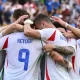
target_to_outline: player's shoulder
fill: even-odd
[[[44,30],[58,30],[55,28],[43,28],[45,29],[41,29]]]
[[[80,43],[80,39],[78,39],[77,41],[78,45]]]
[[[42,30],[44,30],[55,31],[62,33],[56,28],[46,28]]]
[[[47,32],[53,32],[58,30],[55,28],[45,28],[40,31]]]
[[[8,38],[18,38],[25,37],[23,32],[15,32],[10,34],[9,33]]]
[[[80,39],[77,39],[77,41],[80,41]]]
[[[23,35],[25,33],[21,32],[15,32],[8,35],[9,36],[14,36],[15,34],[15,36],[19,35]]]

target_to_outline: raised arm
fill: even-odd
[[[73,38],[77,39],[79,37],[75,36],[72,32],[66,32],[62,34],[67,38]]]
[[[80,29],[73,27],[72,26],[68,24],[67,27],[67,29],[71,30],[79,39],[80,37]]]
[[[74,27],[65,22],[59,18],[54,16],[53,15],[52,19],[60,23],[61,25],[70,30],[77,36],[80,38],[80,29]]]
[[[56,28],[67,38],[76,38],[77,40],[77,36],[75,35],[70,31],[66,32],[68,31],[66,31],[62,28]]]
[[[7,26],[6,27],[6,28],[1,31],[2,35],[3,36],[4,36],[13,32],[16,30],[17,31],[23,31],[23,25],[18,24],[23,21],[25,17],[26,19],[27,15],[24,15],[22,16],[17,20],[13,23]]]
[[[14,31],[12,27],[10,27],[14,24],[10,24],[10,25],[4,27],[0,29],[0,38],[8,34],[13,32]]]
[[[28,24],[29,23],[25,24],[24,25],[24,26],[17,23],[20,23],[21,19],[23,20],[26,16],[27,15],[24,15],[22,16],[15,22],[7,26],[7,28],[1,32],[2,34],[2,36],[4,36],[13,32],[16,30],[17,31],[24,31],[25,36],[27,36],[35,38],[41,38],[40,33],[38,30],[35,30],[30,27],[30,23]]]
[[[23,25],[13,23],[13,24],[8,25],[10,26],[6,26],[8,27],[1,32],[2,34],[2,36],[4,36],[14,32],[15,31],[23,31]]]

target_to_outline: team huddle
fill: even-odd
[[[6,55],[4,67],[4,71],[3,80],[80,80],[80,61],[79,57],[80,53],[80,39],[79,41],[80,35],[79,37],[80,30],[71,26],[70,25],[59,18],[53,16],[51,19],[47,16],[43,14],[38,14],[36,18],[32,21],[31,22],[30,17],[28,13],[24,10],[20,9],[16,9],[13,14],[13,23],[5,27],[2,27],[0,30],[0,50],[6,50]],[[78,21],[78,26],[80,26],[80,15]],[[58,24],[58,26],[55,25]],[[44,56],[44,58],[42,57]],[[43,61],[42,59],[43,58]]]

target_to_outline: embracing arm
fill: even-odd
[[[72,32],[66,32],[62,34],[67,38],[73,38],[77,39],[77,35],[76,37]]]
[[[7,28],[7,26],[3,26],[5,27],[0,27],[0,32],[4,31],[3,30]]]
[[[67,38],[76,38],[77,40],[77,36],[75,35],[70,31],[66,32],[68,31],[66,31],[62,28],[56,28]]]
[[[27,36],[35,38],[39,38],[37,39],[41,38],[40,32],[37,30],[31,28],[30,25],[30,23],[29,25],[28,23],[24,25],[24,35]]]
[[[52,15],[52,19],[55,21],[60,23],[61,25],[70,30],[78,37],[80,38],[80,29],[74,27],[65,22],[61,19],[57,17],[53,16]]]
[[[76,36],[80,38],[80,29],[73,27],[72,26],[68,24],[67,27],[67,28],[73,32]]]
[[[67,46],[60,46],[51,44],[47,44],[42,48],[46,51],[49,52],[53,50],[59,53],[59,54],[66,55],[72,55],[74,52],[74,48]]]
[[[68,61],[65,59],[64,58],[64,57],[57,52],[53,50],[52,50],[49,56],[55,61],[64,67],[66,67],[68,69],[72,68],[72,64]]]
[[[14,32],[15,30],[18,31],[23,31],[23,26],[19,24],[14,23],[9,25],[6,27],[7,28],[2,31],[2,36],[4,36]]]
[[[49,55],[52,59],[58,62],[63,62],[63,56],[61,55],[57,52],[53,50],[52,50]]]
[[[11,25],[8,25],[4,27],[3,26],[0,30],[0,37],[2,37],[8,34],[13,32],[14,31],[12,27],[13,24],[9,24]]]
[[[27,15],[24,15],[22,16],[13,23],[7,26],[6,27],[4,30],[2,30],[1,34],[2,32],[2,36],[4,36],[13,32],[16,30],[17,31],[23,31],[23,25],[19,24],[25,20],[23,19],[27,17]]]
[[[58,52],[63,55],[72,55],[75,51],[73,47],[67,46],[56,46],[52,49]]]

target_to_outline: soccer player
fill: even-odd
[[[28,15],[30,17],[28,13],[26,13],[28,12],[22,9],[16,9],[13,14],[12,22],[13,20],[13,22],[17,20],[20,16],[24,15]],[[0,51],[0,78],[2,78],[3,74],[3,69],[5,58],[6,54],[5,51]],[[3,27],[0,27],[0,32],[1,32],[7,28],[8,27],[10,27],[14,25],[14,23]],[[20,24],[22,24],[21,20],[16,21]],[[2,35],[1,33],[0,37]]]

